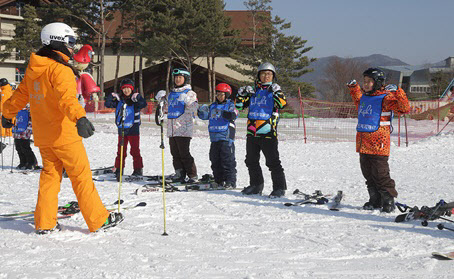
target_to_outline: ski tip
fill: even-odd
[[[292,203],[284,203],[285,206],[292,206],[294,204]]]
[[[145,202],[141,202],[136,205],[137,207],[141,206],[145,206],[148,204]]]

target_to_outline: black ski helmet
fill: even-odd
[[[363,72],[363,76],[366,76],[372,78],[374,81],[374,85],[371,93],[372,93],[378,90],[383,86],[384,86],[386,80],[386,76],[384,72],[381,70],[377,68],[370,68]]]
[[[184,68],[175,68],[172,72],[172,80],[174,84],[175,80],[174,77],[182,75],[184,78],[184,82],[183,86],[190,83],[190,74],[188,70]]]
[[[0,86],[4,86],[10,83],[8,81],[6,78],[1,78],[0,81]]]
[[[120,84],[120,89],[122,89],[126,87],[132,88],[131,89],[133,92],[134,90],[134,81],[128,78],[126,78],[122,80]]]

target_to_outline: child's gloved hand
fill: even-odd
[[[233,114],[235,113],[230,111],[224,110],[222,112],[222,117],[229,120],[232,119],[232,114]]]
[[[245,97],[250,96],[254,94],[255,94],[255,92],[252,86],[248,86],[244,87],[245,86],[238,88],[238,95],[242,97]]]
[[[134,102],[137,102],[138,97],[139,93],[135,93],[131,96],[131,100]]]
[[[158,102],[162,99],[165,98],[166,94],[166,91],[162,90],[160,90],[160,92],[159,90],[155,96],[155,98]]]
[[[271,91],[274,93],[272,94],[282,91],[280,86],[278,84],[274,83],[271,85]]]
[[[119,101],[120,101],[120,97],[118,93],[112,93],[113,100],[114,99],[115,99]]]
[[[348,82],[347,83],[346,85],[349,87],[353,87],[357,85],[357,81],[354,79]]]
[[[201,105],[198,109],[199,112],[208,113],[209,113],[209,106],[206,104],[202,104],[204,105]]]

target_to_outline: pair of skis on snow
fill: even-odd
[[[61,206],[59,206],[58,209],[57,219],[62,219],[69,218],[76,214],[80,212],[80,209],[77,201],[73,201]],[[34,211],[25,211],[23,212],[18,212],[7,214],[0,214],[0,221],[6,221],[21,220],[34,222]],[[108,211],[114,211],[118,209],[118,203],[123,204],[124,200],[116,201],[110,204],[105,205]],[[139,203],[127,205],[120,208],[124,210],[147,206],[146,205],[146,202],[139,202]]]
[[[329,199],[327,198],[331,195],[324,195],[320,190],[316,190],[313,194],[305,194],[297,189],[292,193],[303,197],[303,199],[295,202],[292,202],[284,203],[285,206],[298,206],[306,204],[325,204],[329,203]],[[339,190],[335,196],[333,198],[331,203],[329,207],[329,210],[335,211],[339,211],[339,207],[344,195],[343,193],[344,192]]]

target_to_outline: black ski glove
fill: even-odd
[[[223,110],[222,113],[222,117],[228,120],[232,120],[233,118],[233,116],[234,112],[230,112],[230,111]]]
[[[2,127],[5,128],[10,128],[14,126],[14,125],[11,119],[9,119],[5,118],[2,114]]]
[[[94,126],[92,124],[86,117],[82,117],[77,121],[76,125],[78,132],[79,136],[84,137],[82,138],[87,138],[93,135],[95,130]]]

